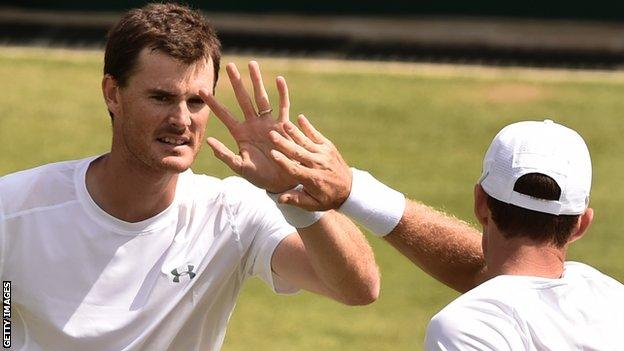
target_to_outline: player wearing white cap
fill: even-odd
[[[593,210],[588,207],[592,172],[589,152],[583,140],[575,131],[550,121],[514,123],[501,130],[492,142],[485,156],[482,176],[475,190],[475,213],[483,229],[483,246],[489,276],[494,277],[455,300],[436,315],[429,324],[425,345],[427,350],[621,350],[620,333],[624,328],[624,285],[585,264],[574,262],[564,262],[569,244],[583,236],[593,219]]]
[[[433,318],[428,328],[425,344],[426,350],[612,350],[621,349],[620,334],[624,327],[624,285],[585,264],[564,261],[569,244],[583,236],[593,219],[593,211],[588,205],[592,174],[590,156],[584,141],[575,131],[548,120],[543,122],[520,122],[505,127],[494,139],[485,156],[482,176],[475,188],[475,215],[483,227],[482,244],[486,265],[483,270],[474,270],[474,263],[465,263],[465,284],[484,282],[449,304]],[[354,169],[350,172],[334,146],[311,126],[305,118],[299,118],[304,134],[293,126],[287,128],[294,142],[272,133],[273,140],[280,151],[273,151],[274,159],[303,184],[306,192],[290,191],[280,196],[280,201],[312,209],[338,205],[340,210],[365,225],[375,233],[385,238],[413,261],[438,278],[445,278],[431,268],[436,266],[436,257],[429,252],[440,253],[437,263],[445,267],[443,250],[461,244],[463,253],[474,246],[475,235],[461,223],[452,224],[453,220],[423,205],[405,200],[404,196],[380,183],[367,173]],[[440,238],[457,241],[444,245]]]

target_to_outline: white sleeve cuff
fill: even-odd
[[[322,216],[326,212],[318,211],[308,211],[292,205],[284,204],[278,202],[278,199],[281,193],[278,194],[267,192],[267,195],[274,201],[277,207],[282,213],[287,222],[291,225],[296,228],[305,228],[310,226],[318,221]],[[299,190],[303,189],[302,185],[298,185],[292,189]]]
[[[272,271],[272,260],[276,249],[280,244],[284,240],[289,236],[296,233],[279,232],[274,234],[267,240],[263,249],[262,260],[261,264],[264,267],[260,278],[267,283],[275,293],[282,294],[294,294],[300,291],[300,288],[293,284],[283,279]]]

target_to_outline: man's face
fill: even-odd
[[[212,90],[214,79],[212,60],[202,60],[190,65],[185,64],[161,52],[148,49],[143,49],[138,58],[136,70],[129,79],[126,86],[117,90],[118,103],[113,124],[114,136],[113,152],[122,153],[124,158],[131,162],[139,162],[153,170],[178,173],[184,171],[190,167],[201,147],[210,110],[198,94],[201,88]]]

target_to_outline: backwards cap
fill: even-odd
[[[528,121],[511,124],[502,129],[495,137],[486,153],[483,164],[483,172],[479,182],[486,193],[499,201],[534,211],[556,215],[578,215],[583,213],[588,206],[592,172],[590,156],[587,146],[581,136],[573,130],[549,120],[541,122]],[[543,174],[554,179],[561,189],[561,197],[557,200],[547,200],[537,198],[514,191],[514,185],[521,176],[531,173]]]

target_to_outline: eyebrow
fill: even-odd
[[[179,94],[166,90],[162,89],[154,88],[147,90],[148,95],[156,95],[170,97],[176,97],[180,96]],[[192,94],[188,97],[192,99],[198,98],[202,98],[197,94]]]
[[[153,89],[148,89],[147,92],[150,95],[158,95],[170,97],[175,97],[179,95],[170,91],[165,90],[156,88]]]

